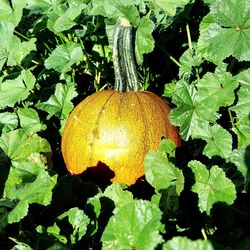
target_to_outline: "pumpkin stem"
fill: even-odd
[[[132,25],[124,18],[119,18],[115,27],[113,35],[113,61],[115,76],[115,82],[114,89],[118,91],[124,92],[133,91],[139,91],[142,87],[138,79],[135,62],[133,46],[132,40]]]

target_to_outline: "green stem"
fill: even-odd
[[[138,79],[135,62],[132,39],[132,27],[128,21],[124,18],[120,18],[117,22],[113,35],[113,61],[115,76],[115,82],[114,89],[118,91],[124,92],[131,91],[141,91],[142,87]]]

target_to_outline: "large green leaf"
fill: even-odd
[[[36,49],[36,48],[35,44],[36,40],[35,38],[30,39],[29,41],[21,42],[21,41],[17,36],[13,35],[14,29],[14,25],[8,22],[0,21],[0,45],[1,43],[0,52],[0,71],[6,62],[8,66],[12,66],[21,64],[22,61],[31,51]]]
[[[20,108],[17,110],[17,114],[20,122],[21,127],[28,131],[38,132],[38,131],[46,129],[46,125],[42,124],[36,110],[32,108],[24,107],[25,108]]]
[[[205,212],[209,215],[214,204],[220,202],[224,202],[229,205],[233,204],[233,203],[236,198],[236,192],[235,187],[231,180],[227,178],[223,170],[217,166],[213,166],[209,171],[201,162],[194,160],[189,162],[188,166],[192,169],[195,177],[195,183],[192,187],[192,191],[198,194],[198,205],[201,212]]]
[[[134,200],[124,205],[117,210],[116,214],[111,217],[103,233],[102,237],[103,249],[129,249],[133,248],[139,250],[150,250],[155,248],[158,244],[162,242],[162,237],[159,233],[159,229],[161,225],[161,212],[159,208],[148,201],[138,200]]]
[[[27,7],[34,10],[38,11],[45,14],[46,13],[50,12],[52,10],[57,6],[63,3],[65,3],[65,0],[26,0],[27,2]]]
[[[220,125],[216,124],[212,126],[208,124],[206,124],[204,128],[202,125],[201,125],[195,129],[193,137],[196,138],[200,138],[206,141],[207,143],[202,153],[211,158],[214,156],[220,156],[225,159],[227,159],[230,155],[232,151],[232,137],[230,133],[225,129],[223,129]]]
[[[17,26],[20,21],[22,17],[23,12],[23,8],[24,8],[26,4],[26,0],[11,0],[11,6],[9,2],[9,1],[4,0],[0,0],[0,21],[6,21],[11,23],[15,26]]]
[[[163,153],[162,147],[161,149],[156,152],[151,151],[147,153],[147,154],[144,161],[145,175],[147,181],[158,191],[169,188],[171,186],[176,186],[176,193],[179,194],[183,191],[184,185],[184,177],[182,171],[178,168],[171,162],[170,162],[168,158],[167,153],[174,154],[172,153],[173,149],[172,147],[173,142],[169,140],[167,143],[171,145],[167,148],[171,150],[172,151]]]
[[[242,175],[244,178],[244,187],[246,191],[250,182],[250,174],[249,170],[250,166],[250,143],[247,147],[238,149],[234,149],[228,160],[236,165],[237,169]]]
[[[249,106],[250,108],[250,102],[249,98],[250,94],[250,69],[248,69],[241,72],[236,76],[238,80],[240,83],[240,88],[238,92],[237,91],[238,100],[237,104],[230,109],[235,112],[236,112],[237,117],[236,126],[233,131],[238,135],[238,147],[244,147],[250,144],[250,111]]]
[[[34,76],[30,71],[26,70],[22,70],[21,74],[16,78],[15,79],[7,80],[0,82],[0,109],[2,109],[8,106],[12,107],[18,102],[26,99],[29,95],[35,84],[36,80]]]
[[[177,7],[179,8],[183,7],[190,2],[192,1],[188,0],[150,0],[152,1],[158,5],[165,13],[166,15],[173,16],[175,15],[177,11]]]
[[[71,42],[73,43],[62,44],[58,46],[53,50],[51,54],[45,61],[45,66],[48,70],[52,68],[57,71],[63,73],[71,70],[72,65],[78,62],[80,62],[83,56],[83,52],[81,47],[80,44]]]
[[[145,17],[143,17],[139,22],[137,28],[135,41],[136,41],[135,47],[135,51],[136,59],[138,64],[142,64],[143,60],[143,54],[151,52],[154,48],[154,40],[152,34],[152,33],[154,29],[154,24],[149,18]]]
[[[133,194],[127,190],[124,189],[128,188],[124,185],[117,183],[113,183],[106,188],[103,194],[103,196],[104,196],[114,201],[116,211],[118,209],[125,204],[133,200]]]
[[[5,214],[5,216],[0,218],[0,229],[5,227],[9,223],[17,222],[27,215],[29,204],[36,203],[44,205],[49,205],[52,198],[52,190],[56,184],[57,176],[58,175],[50,176],[46,169],[47,169],[50,158],[51,151],[50,146],[47,141],[35,134],[28,134],[25,130],[19,129],[2,135],[0,138],[0,147],[11,160],[11,165],[7,179],[5,183],[4,193],[3,197],[7,200],[13,201],[10,206],[11,210]]]
[[[213,107],[206,105],[206,102],[200,101],[196,98],[197,94],[197,90],[193,84],[189,84],[182,80],[176,83],[173,93],[174,93],[172,101],[176,106],[176,108],[172,109],[169,116],[171,122],[175,125],[180,126],[180,133],[183,139],[186,140],[193,135],[197,128],[202,124],[206,125],[208,122],[214,123],[219,116],[219,114],[215,111]]]
[[[223,73],[207,73],[202,79],[198,81],[197,85],[198,91],[196,98],[197,101],[206,103],[207,106],[213,107],[216,112],[220,107],[225,106],[229,106],[233,103],[235,99],[235,95],[234,91],[238,86],[237,80],[232,77],[229,73],[225,72]]]
[[[6,133],[16,128],[17,128],[18,124],[18,118],[16,114],[15,113],[7,112],[2,112],[4,113],[0,113],[0,136],[2,132],[3,133]]]
[[[54,115],[59,118],[61,119],[65,119],[69,116],[68,115],[73,108],[74,107],[72,101],[73,98],[77,96],[77,92],[76,92],[74,83],[68,83],[64,84],[60,83],[57,83],[56,86],[55,93],[45,102],[38,103],[36,106],[40,109],[41,109],[45,111],[50,115],[48,115],[48,119],[52,116]]]
[[[206,56],[216,62],[222,61],[222,60],[231,55],[235,57],[241,61],[245,60],[249,60],[250,54],[250,6],[247,1],[243,0],[230,0],[226,1],[220,0],[216,0],[211,5],[211,11],[208,15],[210,16],[205,18],[201,24],[199,41],[198,42],[198,47],[202,52]]]
[[[206,240],[192,240],[185,237],[175,236],[177,237],[174,237],[170,240],[168,241],[164,244],[162,249],[165,250],[191,250],[189,249],[196,250],[213,250],[215,249],[210,241]]]
[[[87,6],[88,5],[84,4],[81,0],[75,0],[73,1],[69,1],[66,5],[65,3],[60,5],[59,4],[54,6],[53,11],[48,12],[48,19],[49,17],[47,24],[49,29],[55,32],[55,33],[64,31],[69,29],[78,23],[75,20]]]

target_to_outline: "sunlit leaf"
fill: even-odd
[[[170,113],[169,117],[172,123],[180,127],[180,133],[183,139],[186,140],[193,135],[194,131],[202,124],[206,124],[210,122],[215,122],[219,115],[214,109],[213,107],[206,105],[206,102],[199,101],[196,97],[197,95],[197,90],[194,85],[190,84],[190,85],[183,81],[179,81],[176,85],[174,91],[174,95],[172,101],[177,107],[173,109]]]
[[[114,201],[115,207],[117,209],[118,209],[123,205],[133,200],[133,194],[127,190],[125,190],[126,186],[123,185],[118,183],[113,183],[106,188],[103,194],[104,196],[109,198]]]
[[[21,127],[27,130],[28,131],[38,132],[38,131],[46,129],[46,125],[42,124],[38,115],[38,114],[35,109],[26,107],[22,108],[19,108],[17,111],[18,119],[19,117]]]
[[[18,118],[16,114],[15,113],[7,112],[2,112],[4,113],[0,113],[0,136],[2,132],[3,133],[6,133],[16,128],[17,128],[18,124]]]
[[[0,82],[0,109],[4,108],[7,106],[12,107],[18,102],[26,99],[29,95],[35,84],[36,80],[34,76],[31,72],[27,70],[23,70],[19,76],[17,78]]]
[[[215,249],[210,241],[206,240],[192,240],[185,237],[175,236],[177,237],[173,237],[172,239],[168,241],[164,244],[162,249],[165,250],[191,250],[189,249],[196,250],[213,250]]]
[[[161,7],[163,11],[164,11],[166,15],[174,16],[176,13],[177,6],[178,7],[180,8],[183,7],[191,1],[189,0],[151,0]]]
[[[88,223],[89,225],[90,220],[86,214],[85,215],[84,211],[76,207],[74,207],[65,212],[58,217],[59,220],[61,220],[67,217],[69,222],[73,229],[73,230],[70,237],[71,239],[71,243],[73,244],[82,239],[82,237],[86,234]]]
[[[85,9],[87,5],[83,3],[84,2],[77,0],[79,1],[73,0],[75,1],[69,1],[68,4],[60,5],[59,4],[54,6],[53,11],[48,12],[48,22],[47,24],[49,29],[55,32],[61,32],[69,29],[78,23],[75,20],[81,13],[83,9]]]
[[[55,93],[45,102],[38,103],[36,106],[40,109],[45,110],[48,114],[48,119],[52,116],[54,115],[59,118],[62,119],[66,119],[73,108],[74,106],[72,102],[72,99],[77,96],[77,93],[75,89],[75,85],[73,83],[69,83],[65,84],[57,83],[56,86]]]
[[[148,53],[152,51],[154,47],[154,40],[152,34],[154,28],[154,24],[153,23],[149,18],[145,17],[143,17],[140,21],[137,28],[135,42],[136,40],[135,52],[137,63],[140,64],[143,62],[143,54]]]
[[[194,138],[200,138],[206,141],[207,143],[203,151],[203,155],[204,154],[210,158],[211,158],[216,155],[226,159],[228,158],[232,151],[232,137],[230,133],[225,129],[223,129],[220,125],[216,124],[212,126],[209,125],[209,124],[205,124],[207,125],[203,128],[201,124],[195,131],[194,134]]]
[[[149,151],[146,156],[144,161],[145,175],[147,181],[158,191],[169,188],[171,186],[176,186],[176,193],[179,195],[182,191],[184,187],[184,177],[182,171],[178,168],[171,162],[169,160],[167,155],[167,151],[166,150],[164,155],[162,145],[160,148],[157,152]],[[170,154],[174,154],[172,152],[173,150],[170,145],[170,147],[164,149],[168,149]],[[169,144],[171,145],[172,144],[169,140]]]
[[[134,200],[124,205],[117,210],[116,214],[111,217],[103,233],[102,237],[103,249],[129,249],[134,248],[138,250],[150,250],[155,248],[158,244],[162,242],[162,237],[159,233],[159,229],[161,225],[161,212],[159,208],[148,201],[138,200]]]
[[[14,32],[14,25],[8,22],[2,22],[0,20],[0,45],[1,43],[0,52],[0,71],[5,63],[9,66],[19,65],[22,61],[31,51],[36,49],[35,43],[37,39],[33,38],[32,38],[28,41],[21,42],[21,41],[18,37],[13,34]]]
[[[4,0],[0,0],[0,21],[6,21],[10,22],[15,26],[17,26],[20,21],[22,17],[23,12],[23,8],[24,8],[26,4],[26,0],[11,0],[11,6],[10,3],[8,1]]]
[[[59,72],[66,72],[70,70],[71,70],[72,65],[80,61],[81,61],[83,54],[80,44],[76,43],[69,43],[67,44],[62,44],[58,46],[53,50],[51,54],[45,61],[45,67],[48,69],[54,68],[53,69]]]
[[[250,7],[247,1],[243,0],[230,0],[226,1],[220,0],[216,0],[211,5],[211,12],[209,13],[210,19],[210,23],[207,23],[205,30],[204,27],[200,31],[201,34],[199,38],[198,46],[202,52],[214,61],[217,62],[224,60],[227,57],[231,55],[235,57],[241,61],[245,60],[249,60],[250,54]],[[205,22],[207,22],[209,18],[205,18]]]
[[[210,214],[212,208],[215,203],[220,202],[224,202],[229,205],[233,204],[233,203],[236,198],[236,192],[235,187],[231,180],[226,177],[225,173],[222,169],[217,166],[213,166],[209,171],[206,166],[198,161],[194,160],[189,162],[188,166],[192,169],[195,177],[195,183],[192,187],[192,191],[198,194],[198,205],[201,212],[205,212],[208,214]]]

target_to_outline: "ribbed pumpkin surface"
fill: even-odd
[[[73,174],[80,174],[90,167],[94,167],[101,163],[106,165],[114,172],[115,176],[111,181],[122,183],[129,185],[135,183],[138,178],[144,175],[144,169],[143,164],[145,155],[148,151],[157,149],[162,136],[171,139],[179,146],[180,142],[177,129],[168,122],[167,117],[170,109],[160,97],[148,91],[133,92],[122,92],[110,90],[104,90],[93,94],[86,98],[73,110],[68,119],[65,126],[62,137],[62,152],[68,170]]]

